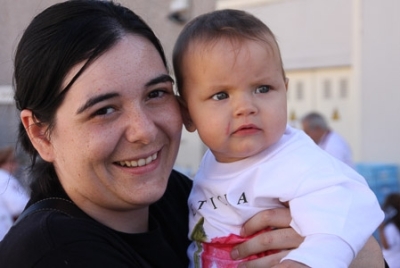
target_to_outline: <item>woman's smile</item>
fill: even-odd
[[[131,160],[121,161],[117,163],[122,166],[133,167],[139,167],[144,166],[149,164],[155,160],[157,159],[157,153],[154,153],[146,158],[142,158],[135,160]]]

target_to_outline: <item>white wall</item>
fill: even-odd
[[[400,95],[400,1],[396,0],[382,0],[378,1],[366,0],[362,1],[358,0],[361,4],[361,11],[360,16],[361,20],[360,47],[360,89],[362,92],[361,105],[361,140],[362,156],[365,161],[375,161],[394,162],[400,165],[400,141],[399,137],[400,129],[400,116],[399,118]]]
[[[285,1],[276,1],[269,4],[247,7],[243,7],[243,9],[255,15],[268,25],[275,34],[278,40],[286,69],[309,68],[316,67],[349,65],[351,61],[351,26],[351,1],[347,0],[337,0],[333,1],[325,0],[287,0]]]

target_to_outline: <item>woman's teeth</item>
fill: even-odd
[[[135,167],[142,166],[146,165],[150,163],[156,159],[157,159],[157,153],[152,154],[154,155],[148,157],[145,159],[139,159],[135,161],[136,160],[128,161],[122,161],[118,163],[122,166]]]

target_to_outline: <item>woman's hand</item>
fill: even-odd
[[[243,236],[249,236],[267,227],[278,228],[271,231],[264,232],[245,242],[239,245],[232,250],[231,257],[234,259],[241,259],[245,257],[272,249],[282,249],[281,252],[254,260],[243,263],[240,267],[254,268],[259,267],[278,267],[276,268],[308,267],[296,262],[289,261],[279,264],[281,259],[288,254],[289,250],[297,247],[305,240],[291,228],[289,226],[291,219],[289,208],[277,208],[275,209],[265,210],[255,215],[243,226],[241,234]],[[295,267],[293,263],[297,265]]]
[[[267,232],[263,232],[249,240],[237,246],[232,251],[230,256],[234,259],[241,259],[251,255],[273,249],[281,249],[281,252],[250,261],[241,263],[239,267],[254,268],[260,267],[267,268],[286,268],[309,267],[291,260],[286,260],[280,263],[280,260],[288,254],[290,250],[296,248],[305,240],[289,226],[291,219],[289,208],[277,208],[260,212],[254,216],[243,225],[241,236],[248,236],[253,234],[268,227],[274,228],[274,230]],[[350,265],[350,268],[381,268],[385,267],[384,261],[380,247],[375,238],[371,237]]]

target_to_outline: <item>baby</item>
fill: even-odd
[[[285,75],[278,45],[274,35],[264,23],[246,12],[235,10],[221,10],[199,16],[185,26],[176,43],[173,56],[175,74],[182,107],[184,124],[187,130],[193,132],[197,130],[202,140],[209,148],[194,179],[194,186],[188,202],[191,211],[189,236],[193,241],[188,251],[192,267],[237,267],[240,261],[230,260],[229,253],[232,247],[243,240],[239,235],[242,224],[259,211],[282,206],[286,202],[290,205],[292,219],[291,226],[305,239],[299,248],[293,250],[281,261],[302,267],[347,267],[383,219],[383,214],[375,196],[360,175],[322,150],[303,132],[287,125],[287,92],[288,80]]]

